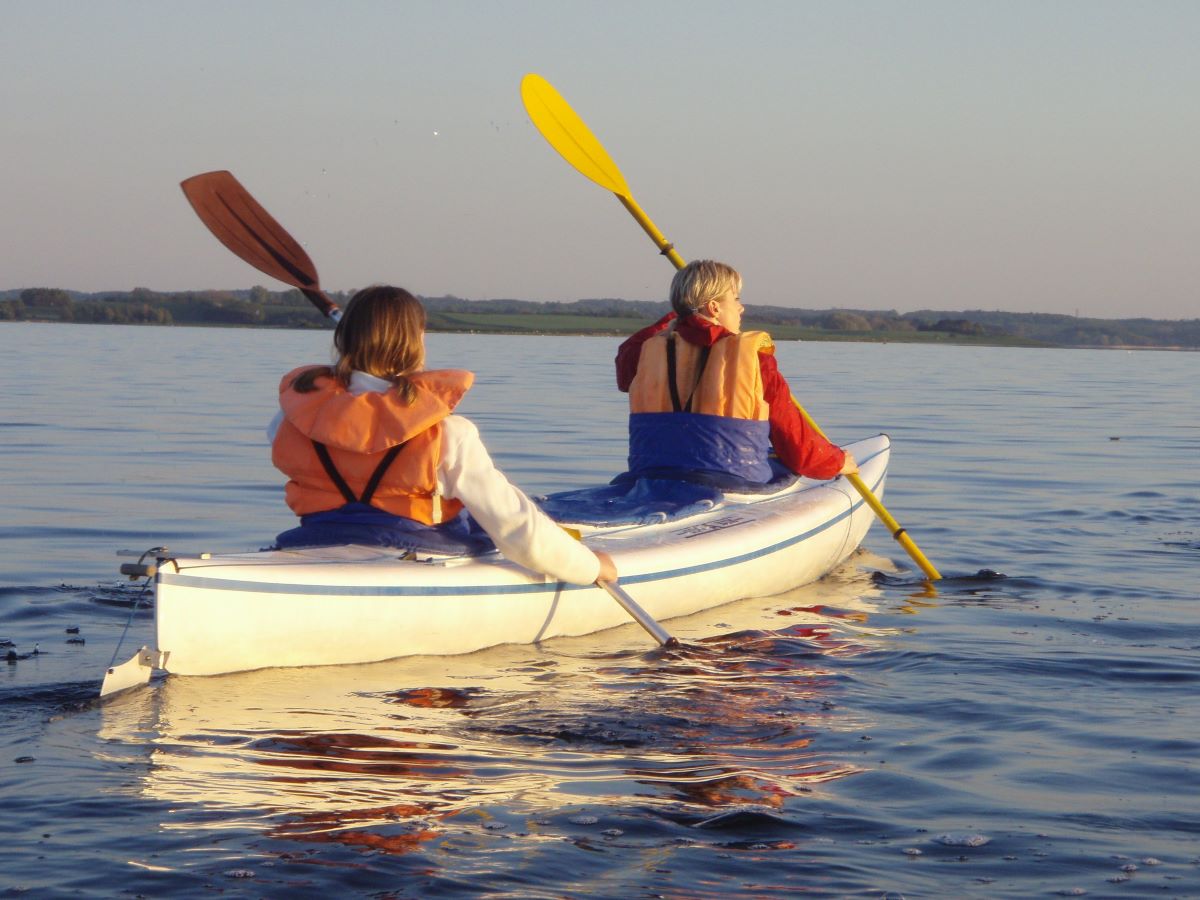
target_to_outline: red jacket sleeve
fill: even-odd
[[[617,384],[619,391],[627,393],[636,374],[642,346],[645,341],[666,329],[677,314],[672,311],[657,322],[639,331],[624,341],[619,347],[615,361]]]
[[[759,353],[765,401],[769,404],[770,438],[780,461],[794,472],[804,476],[823,480],[835,477],[844,463],[845,452],[831,443],[808,424],[793,400],[789,386],[778,370],[777,363],[772,353]]]

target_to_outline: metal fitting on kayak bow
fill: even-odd
[[[149,578],[157,575],[158,567],[154,564],[130,563],[124,563],[120,565],[119,571],[122,575],[126,575],[132,581],[142,578]]]

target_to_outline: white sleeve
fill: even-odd
[[[443,420],[443,440],[441,460],[438,469],[438,489],[444,496],[460,500],[491,538],[504,556],[520,565],[558,580],[579,584],[590,584],[599,576],[600,563],[596,555],[569,535],[547,516],[497,469],[483,444],[475,424],[460,416],[450,416]]]

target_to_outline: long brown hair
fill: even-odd
[[[334,333],[334,346],[337,356],[333,366],[314,367],[303,372],[293,381],[293,388],[299,392],[316,390],[315,379],[323,376],[336,378],[343,386],[349,387],[351,373],[355,370],[392,381],[407,403],[413,401],[416,391],[407,377],[424,366],[424,348],[425,312],[419,300],[405,289],[386,285],[375,285],[357,292],[347,305]]]

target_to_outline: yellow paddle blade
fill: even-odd
[[[621,172],[589,128],[549,82],[537,74],[531,73],[522,78],[521,94],[524,105],[534,125],[556,151],[579,172],[605,189],[622,196],[629,196],[630,191]]]

